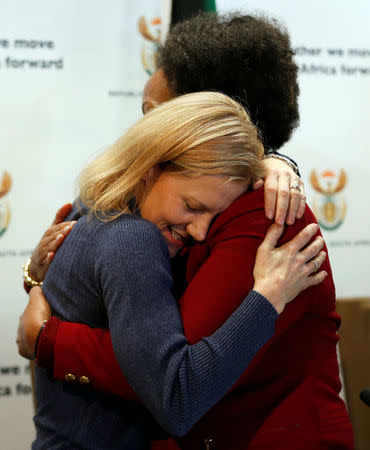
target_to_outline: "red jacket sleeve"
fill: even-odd
[[[66,322],[61,322],[56,334],[54,345],[54,376],[56,379],[63,380],[70,382],[77,382],[98,390],[121,396],[128,400],[139,401],[138,397],[129,385],[122,372],[116,359],[112,345],[109,330],[91,328],[85,325]],[[38,354],[42,351],[41,345],[43,344],[40,339],[39,345]]]

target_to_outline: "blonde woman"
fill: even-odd
[[[322,243],[315,242],[301,252],[293,252],[288,259],[283,250],[271,252],[278,235],[275,228],[268,236],[265,245],[256,261],[254,290],[250,292],[241,305],[215,333],[191,346],[184,335],[177,303],[171,294],[172,280],[169,260],[192,239],[200,241],[204,239],[211,221],[245,191],[263,172],[261,161],[263,150],[256,129],[241,106],[223,94],[206,92],[182,96],[162,105],[146,115],[110,148],[88,166],[81,175],[79,197],[82,203],[83,213],[55,257],[44,282],[43,291],[51,305],[54,315],[60,319],[83,323],[92,327],[109,328],[117,359],[128,380],[145,406],[86,389],[79,383],[66,384],[52,379],[46,369],[38,368],[36,372],[38,409],[35,418],[37,437],[32,448],[57,448],[142,449],[149,448],[153,423],[150,412],[167,431],[182,436],[222,397],[242,373],[252,358],[273,334],[275,321],[287,302],[291,300],[304,288],[322,281],[325,276],[324,271],[312,276],[312,264],[306,263],[319,252]],[[300,249],[317,230],[317,225],[312,224],[295,239]],[[281,280],[281,267],[294,270],[290,277]],[[320,252],[316,260],[319,267],[326,256]]]

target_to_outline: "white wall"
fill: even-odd
[[[262,12],[271,17],[278,18],[287,28],[291,36],[293,47],[297,49],[296,61],[301,67],[299,79],[301,124],[291,140],[282,150],[298,162],[306,187],[308,203],[312,207],[317,206],[315,212],[321,224],[331,229],[323,230],[328,246],[338,297],[370,296],[370,209],[368,195],[370,188],[370,154],[369,131],[370,105],[370,3],[366,0],[355,0],[350,2],[343,0],[312,0],[306,3],[290,0],[255,0],[251,1],[231,0],[217,0],[217,9],[223,11],[240,10],[247,13]],[[327,189],[329,182],[333,186],[337,185],[341,168],[345,171],[347,181],[345,187],[330,198],[317,192],[310,182],[310,173],[315,170],[320,179],[322,188]],[[335,172],[330,176],[319,177],[322,172]],[[323,207],[328,215],[325,220]]]
[[[60,204],[74,199],[74,183],[77,175],[92,153],[100,151],[114,141],[137,118],[141,116],[141,92],[147,76],[141,61],[141,52],[144,40],[138,31],[137,21],[142,14],[148,21],[161,15],[162,1],[139,0],[140,2],[113,0],[104,3],[85,0],[33,0],[7,0],[2,3],[0,19],[0,90],[1,94],[0,159],[0,186],[4,170],[12,177],[11,191],[0,199],[0,233],[7,221],[6,214],[11,210],[11,218],[6,230],[0,237],[0,281],[2,288],[0,302],[0,449],[15,450],[29,448],[34,435],[29,376],[25,368],[28,363],[17,355],[15,340],[18,319],[28,299],[22,289],[22,265]]]

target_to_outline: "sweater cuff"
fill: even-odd
[[[274,307],[269,300],[257,291],[253,290],[251,290],[249,295],[248,296],[249,301],[252,302],[259,302],[259,304],[263,305],[264,310],[265,312],[265,316],[273,320],[271,321],[276,321],[279,315],[278,313]]]
[[[53,368],[54,362],[54,351],[58,329],[62,322],[61,320],[53,316],[47,322],[45,326],[40,335],[37,348],[37,356],[36,360],[39,367],[48,368]]]

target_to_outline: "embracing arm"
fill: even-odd
[[[88,376],[93,388],[129,398],[132,392],[118,365],[113,349],[108,331],[93,329],[81,324],[61,323],[58,319],[52,318],[47,324],[40,337],[38,348],[38,364],[44,367],[54,367],[54,376],[58,379],[64,380],[66,374],[71,373],[78,379],[82,376]],[[31,291],[29,303],[20,321],[18,345],[20,352],[23,356],[32,358],[36,337],[43,319],[47,320],[50,316],[50,310],[39,288],[35,288]],[[269,232],[259,253],[256,266],[256,280],[263,280],[269,277],[279,276],[279,272],[271,265],[274,255],[278,257],[277,263],[278,267],[282,266],[281,257],[286,263],[289,250],[286,246],[275,254],[275,246],[278,235],[276,229]],[[198,318],[200,327],[194,326],[194,331],[187,325],[187,330],[193,342],[197,333],[202,330],[200,336],[209,334],[207,328],[202,328],[209,323],[212,330],[215,325],[212,318],[217,317],[220,326],[236,306],[236,302],[232,309],[227,310],[219,309],[216,316],[210,317],[211,311],[216,310],[208,304],[203,316]],[[191,282],[185,298],[190,298],[190,293],[196,297],[204,293],[204,284],[212,291],[212,285],[209,278],[210,274],[208,269],[201,272],[199,277]],[[246,294],[250,286],[250,277],[245,282],[247,270],[237,270],[232,271],[240,277],[240,285]],[[316,229],[311,229],[304,240],[297,244],[293,254],[297,259],[301,256],[298,252],[309,240]],[[217,267],[224,273],[225,268],[218,261],[218,251],[210,261],[210,265],[215,265],[215,279],[219,274]],[[217,288],[214,292],[214,298],[207,297],[199,300],[199,306],[207,300],[218,303],[218,296],[224,291]],[[245,263],[251,272],[253,266],[252,259],[247,254]],[[317,244],[312,244],[308,247],[314,256],[319,250]],[[207,273],[205,283],[198,283],[205,275]],[[265,287],[273,284],[268,280],[264,283]],[[222,252],[221,260],[227,255]],[[271,270],[275,270],[276,275],[271,274]],[[197,294],[197,284],[201,288]],[[237,305],[241,298],[237,295]],[[97,360],[101,361],[99,365],[95,364]],[[232,244],[229,250],[234,251]],[[260,283],[261,290],[265,289]],[[237,292],[233,290],[234,297]],[[292,268],[292,262],[288,267]],[[300,288],[304,288],[303,283]]]
[[[144,404],[163,428],[174,435],[183,435],[221,398],[239,377],[253,357],[272,335],[277,314],[271,304],[260,294],[253,292],[217,331],[193,345],[189,345],[183,331],[183,327],[176,300],[171,295],[172,280],[166,244],[155,226],[146,222],[137,221],[128,229],[126,220],[115,224],[126,228],[105,238],[96,255],[96,268],[107,310],[113,346],[118,362],[128,381]]]
[[[96,281],[106,304],[113,346],[120,367],[141,400],[164,429],[175,435],[183,435],[221,398],[239,377],[255,354],[273,334],[277,313],[271,304],[260,294],[253,291],[223,326],[212,335],[190,347],[185,337],[177,302],[170,293],[172,281],[166,244],[155,226],[143,221],[136,221],[130,229],[122,229],[120,233],[105,234],[98,241],[95,236],[95,246],[91,249]],[[111,227],[127,224],[128,220]]]

